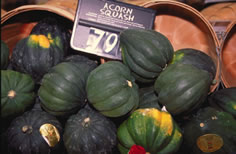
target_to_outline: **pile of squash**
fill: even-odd
[[[19,41],[10,55],[8,45],[1,41],[1,147],[1,153],[34,154],[44,153],[57,154],[104,154],[108,153],[135,154],[204,153],[232,153],[236,151],[236,87],[218,89],[210,94],[210,86],[215,83],[216,67],[210,56],[199,50],[187,48],[174,51],[171,43],[164,35],[153,30],[135,29],[125,29],[120,34],[120,47],[122,54],[122,60],[110,60],[101,64],[98,57],[72,50],[69,45],[71,34],[56,17],[47,17],[36,24],[29,36]]]

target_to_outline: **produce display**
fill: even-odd
[[[66,29],[56,18],[47,17],[39,21],[33,28],[29,35],[16,43],[10,57],[8,46],[1,41],[1,115],[3,127],[1,131],[1,148],[7,154],[44,154],[48,153],[63,154],[109,154],[142,154],[197,153],[212,152],[222,154],[226,153],[230,154],[235,152],[236,136],[235,132],[236,128],[235,113],[236,109],[236,87],[229,88],[219,87],[214,91],[210,92],[210,88],[215,82],[216,66],[211,57],[202,51],[191,48],[183,48],[175,51],[170,41],[161,33],[153,30],[137,29],[125,29],[120,34],[120,47],[122,55],[122,60],[106,59],[102,62],[101,57],[73,50],[70,45],[71,30]]]

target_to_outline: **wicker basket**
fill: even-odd
[[[192,7],[186,4],[180,2],[174,1],[163,1],[155,0],[157,1],[152,0],[141,5],[148,8],[156,9],[157,13],[155,20],[154,29],[159,32],[165,35],[171,42],[175,50],[183,48],[192,48],[200,50],[209,55],[213,60],[217,68],[217,72],[215,78],[217,82],[216,84],[211,86],[211,92],[218,88],[220,81],[220,65],[219,50],[218,52],[219,46],[219,42],[216,34],[212,26],[208,20],[198,11]]]
[[[208,7],[207,7],[200,12],[206,17],[204,18],[206,18],[211,21],[212,20],[230,20],[232,21],[236,19],[236,3],[217,3],[213,5],[211,5]]]
[[[227,29],[225,35],[225,39],[222,43],[221,57],[222,65],[222,73],[221,73],[223,85],[227,88],[232,87],[236,87],[236,20],[230,24]]]
[[[236,35],[235,31],[236,17],[236,3],[229,3],[224,2],[226,3],[218,3],[210,6],[202,10],[201,12],[213,25],[218,35],[218,37],[220,44],[220,54],[221,52],[220,58],[222,66],[221,67],[221,72],[222,70],[221,77],[223,87],[235,87],[236,85],[236,61],[233,59],[236,59]],[[217,31],[217,27],[218,25],[222,25],[221,31]],[[226,21],[226,25],[222,23]]]

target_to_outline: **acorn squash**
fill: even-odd
[[[58,41],[59,38],[49,38],[45,35],[39,34],[41,35],[32,34],[25,38],[24,38],[18,42],[17,42],[16,46],[13,50],[11,59],[12,65],[15,70],[29,74],[34,78],[36,82],[40,82],[40,81],[44,74],[48,72],[50,68],[61,62],[65,56],[66,55],[64,50],[58,45],[61,45]]]
[[[53,116],[46,112],[38,110],[31,110],[26,112],[22,115],[14,119],[9,127],[7,131],[7,141],[8,145],[9,153],[26,154],[46,154],[50,153],[55,154],[59,153],[62,146],[62,127],[59,121]]]
[[[216,72],[216,68],[215,64],[212,59],[212,58],[202,51],[200,50],[189,48],[184,48],[176,51],[174,53],[173,60],[172,58],[171,64],[181,63],[184,64],[190,64],[200,69],[207,71],[211,74],[213,80],[215,78]]]
[[[174,115],[179,115],[188,114],[195,109],[197,109],[204,102],[208,95],[212,81],[211,75],[207,71],[201,70],[191,65],[185,64],[170,64],[160,75],[156,80],[154,86],[155,90],[158,94],[158,99],[159,103],[166,107],[167,111]]]
[[[117,131],[118,142],[118,147],[121,153],[122,154],[127,154],[130,150],[133,145],[138,145],[144,148],[147,153],[154,154],[165,154],[177,152],[182,142],[182,133],[179,127],[170,114],[170,113],[153,108],[149,108],[145,109],[138,109],[133,112],[128,119],[123,122],[119,127]]]
[[[75,153],[82,154],[89,154],[108,153],[112,153],[113,148],[115,147],[117,143],[116,134],[116,128],[113,122],[101,114],[97,112],[90,109],[84,108],[80,110],[75,114],[71,116],[70,116],[65,125],[65,129],[63,137],[64,143],[65,146],[68,153],[69,154]]]
[[[139,103],[138,85],[135,82],[135,80],[130,71],[124,64],[118,61],[109,61],[102,64],[92,71],[89,76],[87,82],[86,89],[89,102],[94,108],[104,115],[110,117],[120,117],[137,108]]]
[[[231,114],[235,117],[236,117],[236,87],[229,87],[231,88],[227,88],[221,89],[212,93],[208,98],[209,103],[214,107],[216,107],[218,109],[222,110]]]
[[[35,97],[36,96],[34,90],[35,86],[35,82],[34,81],[30,75],[11,70],[1,70],[1,117],[3,118],[10,117],[14,117],[19,115],[26,111],[27,109],[33,105]]]
[[[43,76],[42,81],[38,93],[40,100],[42,108],[53,115],[58,116],[68,116],[75,113],[85,105],[87,101],[87,95],[85,90],[87,78],[90,73],[97,65],[94,61],[92,66],[92,64],[89,65],[88,62],[73,62],[67,61],[69,62],[62,62],[51,68],[49,72]]]
[[[65,25],[61,19],[56,16],[48,16],[39,21],[32,29],[30,34],[43,35],[48,36],[46,37],[50,39],[48,40],[54,40],[57,45],[58,46],[66,53],[70,52],[68,50],[70,46],[69,47],[70,39],[71,35],[69,31],[69,28],[65,27],[68,25]]]
[[[189,121],[186,122],[182,127],[184,134],[183,132],[184,141],[183,143],[180,151],[185,151],[185,153],[198,154],[212,153],[217,154],[231,154],[235,153],[236,149],[235,142],[236,144],[236,121],[231,114],[228,113],[223,111],[219,111],[211,107],[206,107],[198,110],[198,112],[192,116]]]
[[[162,34],[158,32],[153,30],[135,29],[127,29],[123,31],[122,31],[120,35],[120,46],[122,54],[122,59],[125,65],[127,65],[132,72],[132,74],[135,78],[136,80],[140,82],[147,83],[154,82],[155,80],[166,66],[172,59],[173,58],[174,50],[169,40]]]

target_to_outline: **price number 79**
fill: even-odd
[[[107,32],[96,28],[91,27],[90,29],[89,36],[87,42],[87,49],[92,50],[99,50],[99,49],[106,53],[108,53],[112,51],[116,45],[118,41],[118,35],[114,33]]]

